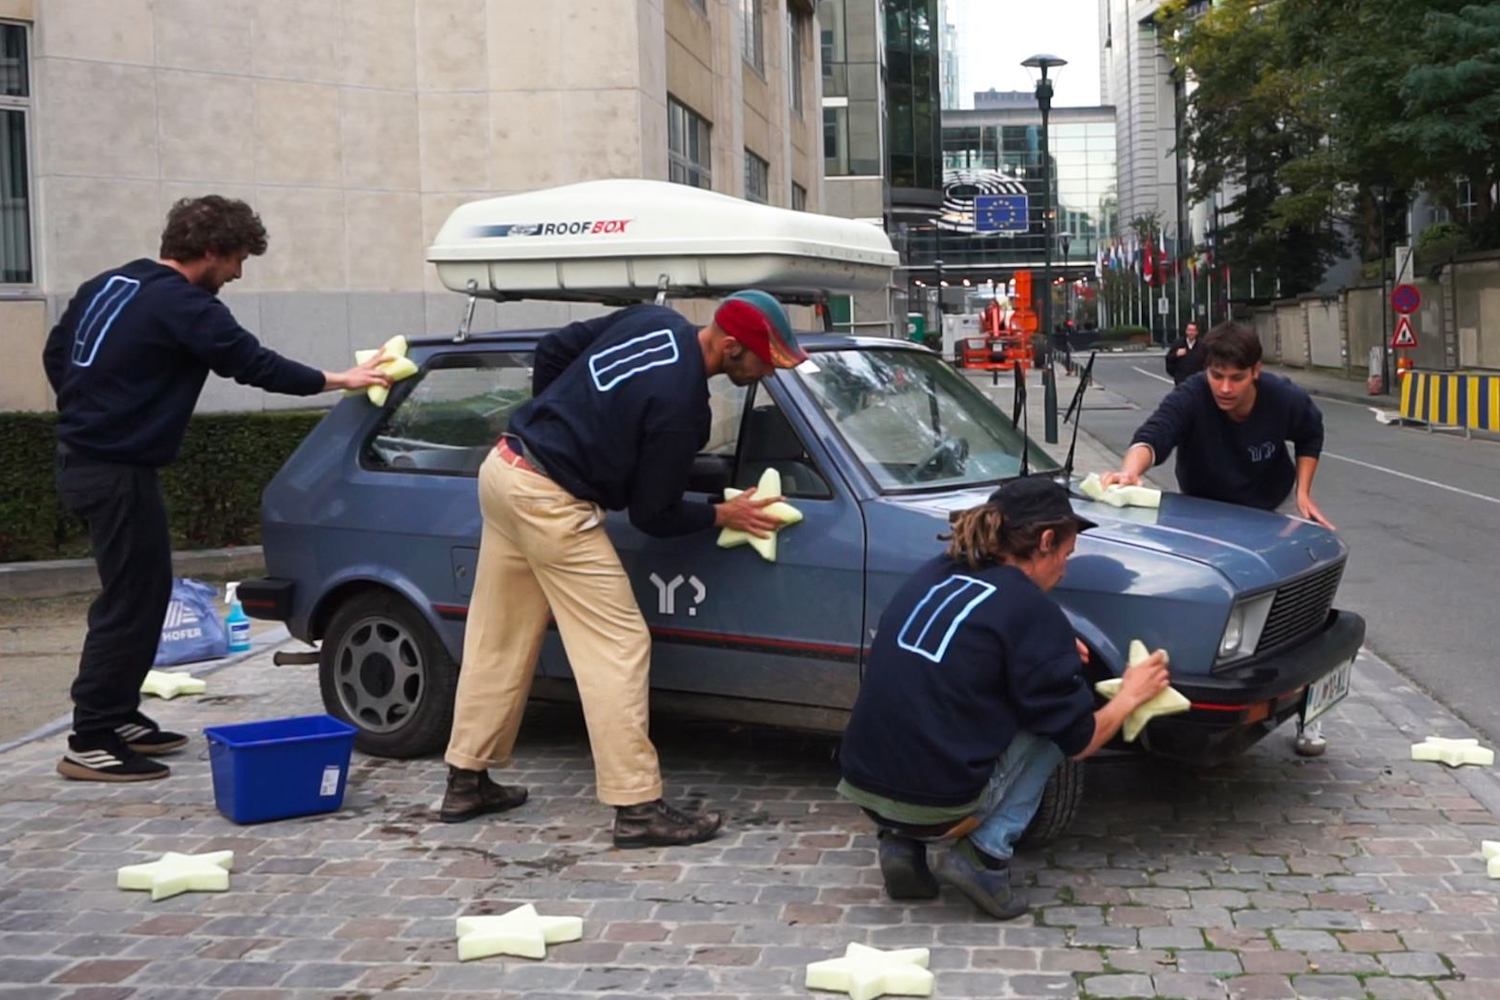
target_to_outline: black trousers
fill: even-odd
[[[153,663],[172,587],[171,545],[167,515],[155,468],[97,461],[68,452],[58,456],[56,482],[62,505],[86,521],[102,589],[88,612],[88,630],[71,694],[74,705],[74,732],[80,736],[101,734],[127,721],[139,706],[141,684]]]

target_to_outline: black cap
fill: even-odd
[[[1007,525],[1020,528],[1031,524],[1060,522],[1070,519],[1077,523],[1079,532],[1097,527],[1096,523],[1077,514],[1072,509],[1067,489],[1051,479],[1043,476],[1028,476],[1014,479],[1004,483],[990,495],[988,503],[1001,507]]]

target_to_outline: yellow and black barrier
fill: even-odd
[[[1427,424],[1431,427],[1448,427],[1470,431],[1476,429],[1500,434],[1500,373],[1483,374],[1431,372],[1407,370],[1401,378],[1400,411],[1401,418]]]

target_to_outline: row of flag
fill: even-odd
[[[1212,269],[1213,259],[1211,247],[1190,253],[1186,258],[1172,259],[1165,246],[1157,246],[1151,236],[1141,241],[1135,234],[1127,237],[1119,237],[1098,245],[1095,274],[1102,278],[1106,271],[1127,271],[1142,278],[1148,285],[1164,285],[1185,270],[1195,282],[1201,272]]]

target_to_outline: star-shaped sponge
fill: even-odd
[[[847,993],[852,1000],[871,1000],[882,995],[929,996],[933,991],[934,974],[928,970],[929,948],[915,948],[886,951],[851,942],[843,957],[816,962],[807,966],[805,985],[809,989]]]
[[[1487,875],[1493,879],[1500,879],[1500,841],[1486,841],[1481,842],[1482,855],[1487,864]]]
[[[1116,484],[1105,487],[1097,473],[1092,473],[1079,484],[1079,491],[1094,500],[1116,507],[1132,506],[1146,508],[1159,508],[1162,494],[1160,490],[1141,486],[1128,486]]]
[[[781,528],[800,522],[803,518],[802,512],[781,500],[763,507],[764,512],[780,522],[780,526],[767,538],[759,538],[747,532],[729,528],[722,529],[717,543],[722,549],[748,544],[767,561],[774,562],[777,556],[777,536]],[[756,497],[781,496],[782,486],[779,471],[774,468],[767,468],[761,477],[756,489]],[[729,488],[724,491],[726,499],[732,499],[742,494],[743,490]]]
[[[458,917],[456,926],[458,955],[461,962],[501,954],[540,959],[545,958],[547,945],[580,940],[582,936],[582,918],[574,916],[553,917],[539,915],[533,904],[527,904],[500,915]]]
[[[185,673],[149,670],[140,689],[143,694],[149,694],[167,700],[174,698],[179,695],[200,694],[206,690],[206,682]]]
[[[1478,739],[1452,739],[1430,736],[1420,743],[1414,744],[1411,749],[1412,761],[1440,762],[1452,767],[1471,765],[1489,767],[1494,765],[1494,750],[1479,746]]]
[[[398,335],[387,340],[381,348],[355,351],[356,364],[364,364],[378,354],[383,354],[385,359],[376,367],[394,382],[405,379],[418,372],[418,366],[406,357],[408,346],[406,338]],[[387,400],[389,391],[388,386],[372,385],[362,390],[350,390],[349,393],[365,392],[372,403],[382,407]]]
[[[117,887],[129,890],[149,890],[153,901],[168,898],[187,891],[223,892],[229,888],[229,871],[233,865],[234,852],[228,850],[201,854],[165,853],[159,861],[121,867],[117,874]]]
[[[1155,717],[1183,712],[1191,708],[1190,701],[1173,688],[1169,687],[1133,711],[1126,719],[1122,728],[1125,742],[1133,742],[1145,726]],[[1113,678],[1096,683],[1095,689],[1103,698],[1113,699],[1122,687],[1123,678]],[[1127,658],[1131,666],[1149,657],[1149,652],[1140,640],[1131,640]]]

